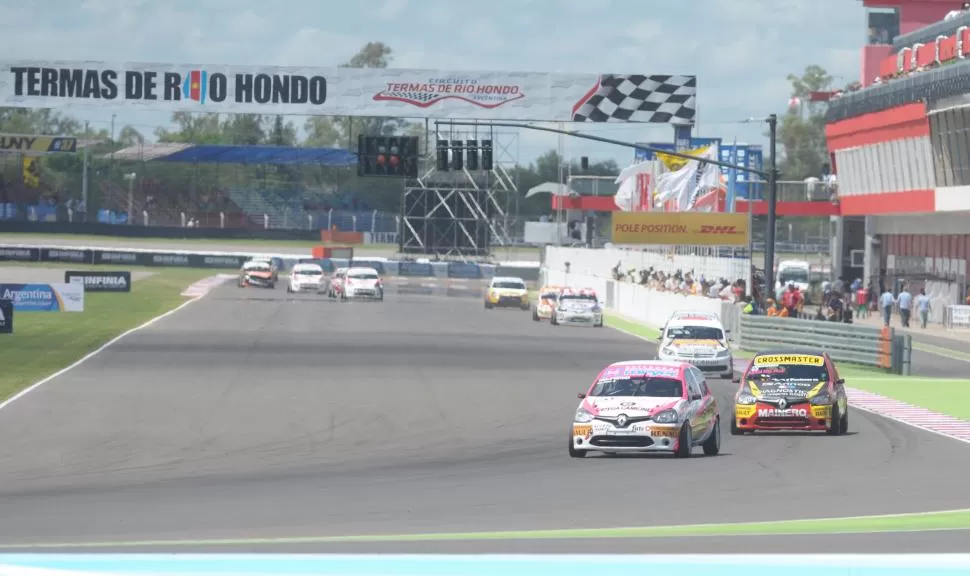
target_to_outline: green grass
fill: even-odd
[[[0,549],[19,549],[157,547],[234,546],[308,544],[362,542],[417,542],[580,539],[639,539],[687,537],[838,534],[970,530],[970,509],[921,513],[758,522],[610,528],[589,528],[451,533],[402,534],[347,536],[307,536],[222,539],[170,540],[146,540],[20,544],[0,544]]]
[[[174,249],[200,247],[208,245],[230,245],[242,248],[257,248],[264,251],[270,251],[274,248],[306,248],[308,252],[313,246],[321,245],[321,241],[287,240],[233,239],[189,239],[167,238],[134,238],[94,235],[19,233],[2,233],[0,237],[0,243],[16,244],[28,238],[33,242],[41,237],[53,244],[60,240],[80,241],[89,242],[93,245],[110,240],[113,244],[123,240],[129,247],[150,246],[167,246]],[[493,254],[513,253],[517,254],[534,253],[538,259],[539,249],[530,247],[493,247]],[[397,244],[366,244],[354,246],[356,251],[397,251]]]
[[[839,362],[837,366],[840,374],[845,379],[848,386],[874,393],[955,417],[970,420],[970,379],[937,379],[889,374],[878,368]],[[658,330],[611,313],[606,313],[605,325],[654,341],[659,335]],[[734,355],[738,358],[751,358],[755,353],[744,350],[735,350]]]
[[[0,336],[0,399],[5,399],[37,381],[71,364],[118,335],[174,308],[188,300],[180,293],[188,286],[199,279],[212,275],[213,271],[154,268],[155,275],[134,281],[131,293],[85,293],[85,311],[80,313],[62,312],[19,312],[15,314],[14,334]],[[71,265],[70,269],[98,269],[93,266],[80,266]]]

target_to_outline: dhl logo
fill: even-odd
[[[739,231],[736,226],[724,226],[706,225],[702,225],[699,232],[702,234],[708,234],[731,235],[743,234],[743,232]]]

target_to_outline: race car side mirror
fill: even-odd
[[[840,378],[836,380],[835,384],[839,385],[843,385],[845,384],[845,380],[842,378]]]
[[[738,375],[736,375],[732,377],[732,383],[739,384],[741,383],[741,377]]]
[[[585,399],[586,398],[586,394],[584,393],[578,393],[577,396],[577,398],[581,399]]]

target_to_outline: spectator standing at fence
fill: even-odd
[[[879,306],[882,312],[885,326],[890,327],[893,306],[896,302],[896,299],[891,291],[887,287],[881,295],[879,301]]]
[[[782,298],[783,305],[788,311],[788,315],[791,317],[798,317],[799,308],[802,301],[802,296],[800,292],[793,283],[790,283]]]
[[[857,314],[860,318],[867,318],[869,314],[868,313],[869,300],[870,300],[868,289],[861,286],[861,281],[854,292],[854,301],[856,306]]]
[[[903,327],[909,328],[913,303],[913,295],[903,286],[901,286],[901,291],[898,295],[897,302]]]
[[[931,305],[930,298],[925,294],[925,289],[921,289],[919,294],[916,298],[915,303],[916,308],[919,314],[921,328],[925,329],[927,327],[928,317],[931,310]]]

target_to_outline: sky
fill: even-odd
[[[791,88],[785,77],[815,63],[824,67],[842,86],[858,79],[861,51],[866,39],[865,10],[860,0],[453,0],[272,0],[0,0],[0,35],[4,40],[3,59],[166,63],[192,65],[336,66],[346,61],[368,41],[382,41],[395,51],[391,67],[451,70],[492,70],[591,73],[695,74],[698,78],[698,123],[695,135],[767,145],[762,124],[741,121],[785,112]],[[109,128],[115,113],[115,130],[130,124],[149,137],[156,126],[168,126],[169,114],[155,111],[134,112],[121,106],[115,109],[75,109],[71,113],[97,128]],[[631,142],[672,142],[674,130],[666,125],[638,124],[586,125],[582,131]],[[526,163],[560,144],[558,136],[528,131],[503,137],[511,160]],[[633,150],[575,139],[565,139],[566,158],[615,159],[622,167],[632,162]]]

